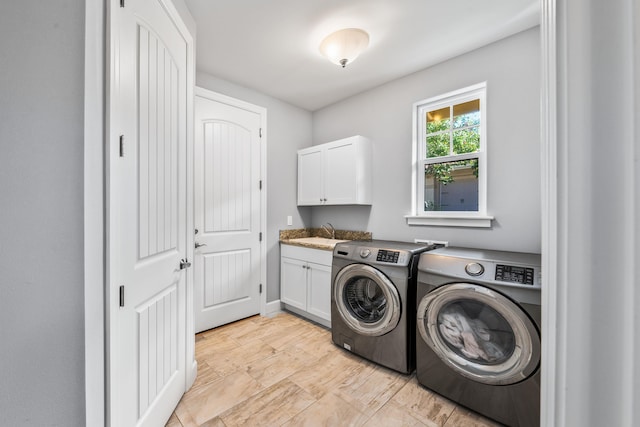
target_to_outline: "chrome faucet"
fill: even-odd
[[[322,225],[321,228],[323,230],[329,235],[331,239],[335,239],[335,229],[331,223],[327,223],[326,225]]]

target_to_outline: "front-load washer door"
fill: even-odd
[[[527,378],[536,371],[540,360],[540,336],[535,326],[523,309],[503,295],[483,286],[469,283],[456,283],[442,286],[427,294],[419,303],[417,315],[417,324],[420,335],[430,348],[449,366],[463,376],[484,384],[497,385],[514,384]]]
[[[380,336],[389,332],[397,326],[401,313],[401,304],[398,292],[393,283],[380,271],[368,265],[362,264],[352,264],[345,267],[337,274],[333,284],[334,299],[340,316],[350,328],[361,335],[372,336]]]

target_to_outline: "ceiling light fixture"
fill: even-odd
[[[369,35],[363,30],[355,28],[348,28],[334,32],[323,39],[319,47],[320,52],[332,62],[344,68],[347,64],[353,62],[358,56],[369,44]]]

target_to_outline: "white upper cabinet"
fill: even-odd
[[[372,203],[372,150],[371,141],[360,135],[310,147],[298,151],[298,206],[326,205],[368,205]]]
[[[319,145],[308,149],[302,150],[298,152],[298,205],[320,205],[324,196],[322,181],[322,159],[324,154]]]

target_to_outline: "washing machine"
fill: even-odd
[[[433,245],[377,240],[370,241],[352,241],[337,244],[334,249],[332,267],[331,325],[333,342],[344,349],[388,368],[407,374],[415,370],[415,298],[418,260],[420,254],[435,247]]]
[[[497,251],[447,247],[424,253],[420,256],[417,289],[416,374],[419,383],[447,398],[501,423],[511,426],[540,426],[541,284],[540,255]]]

